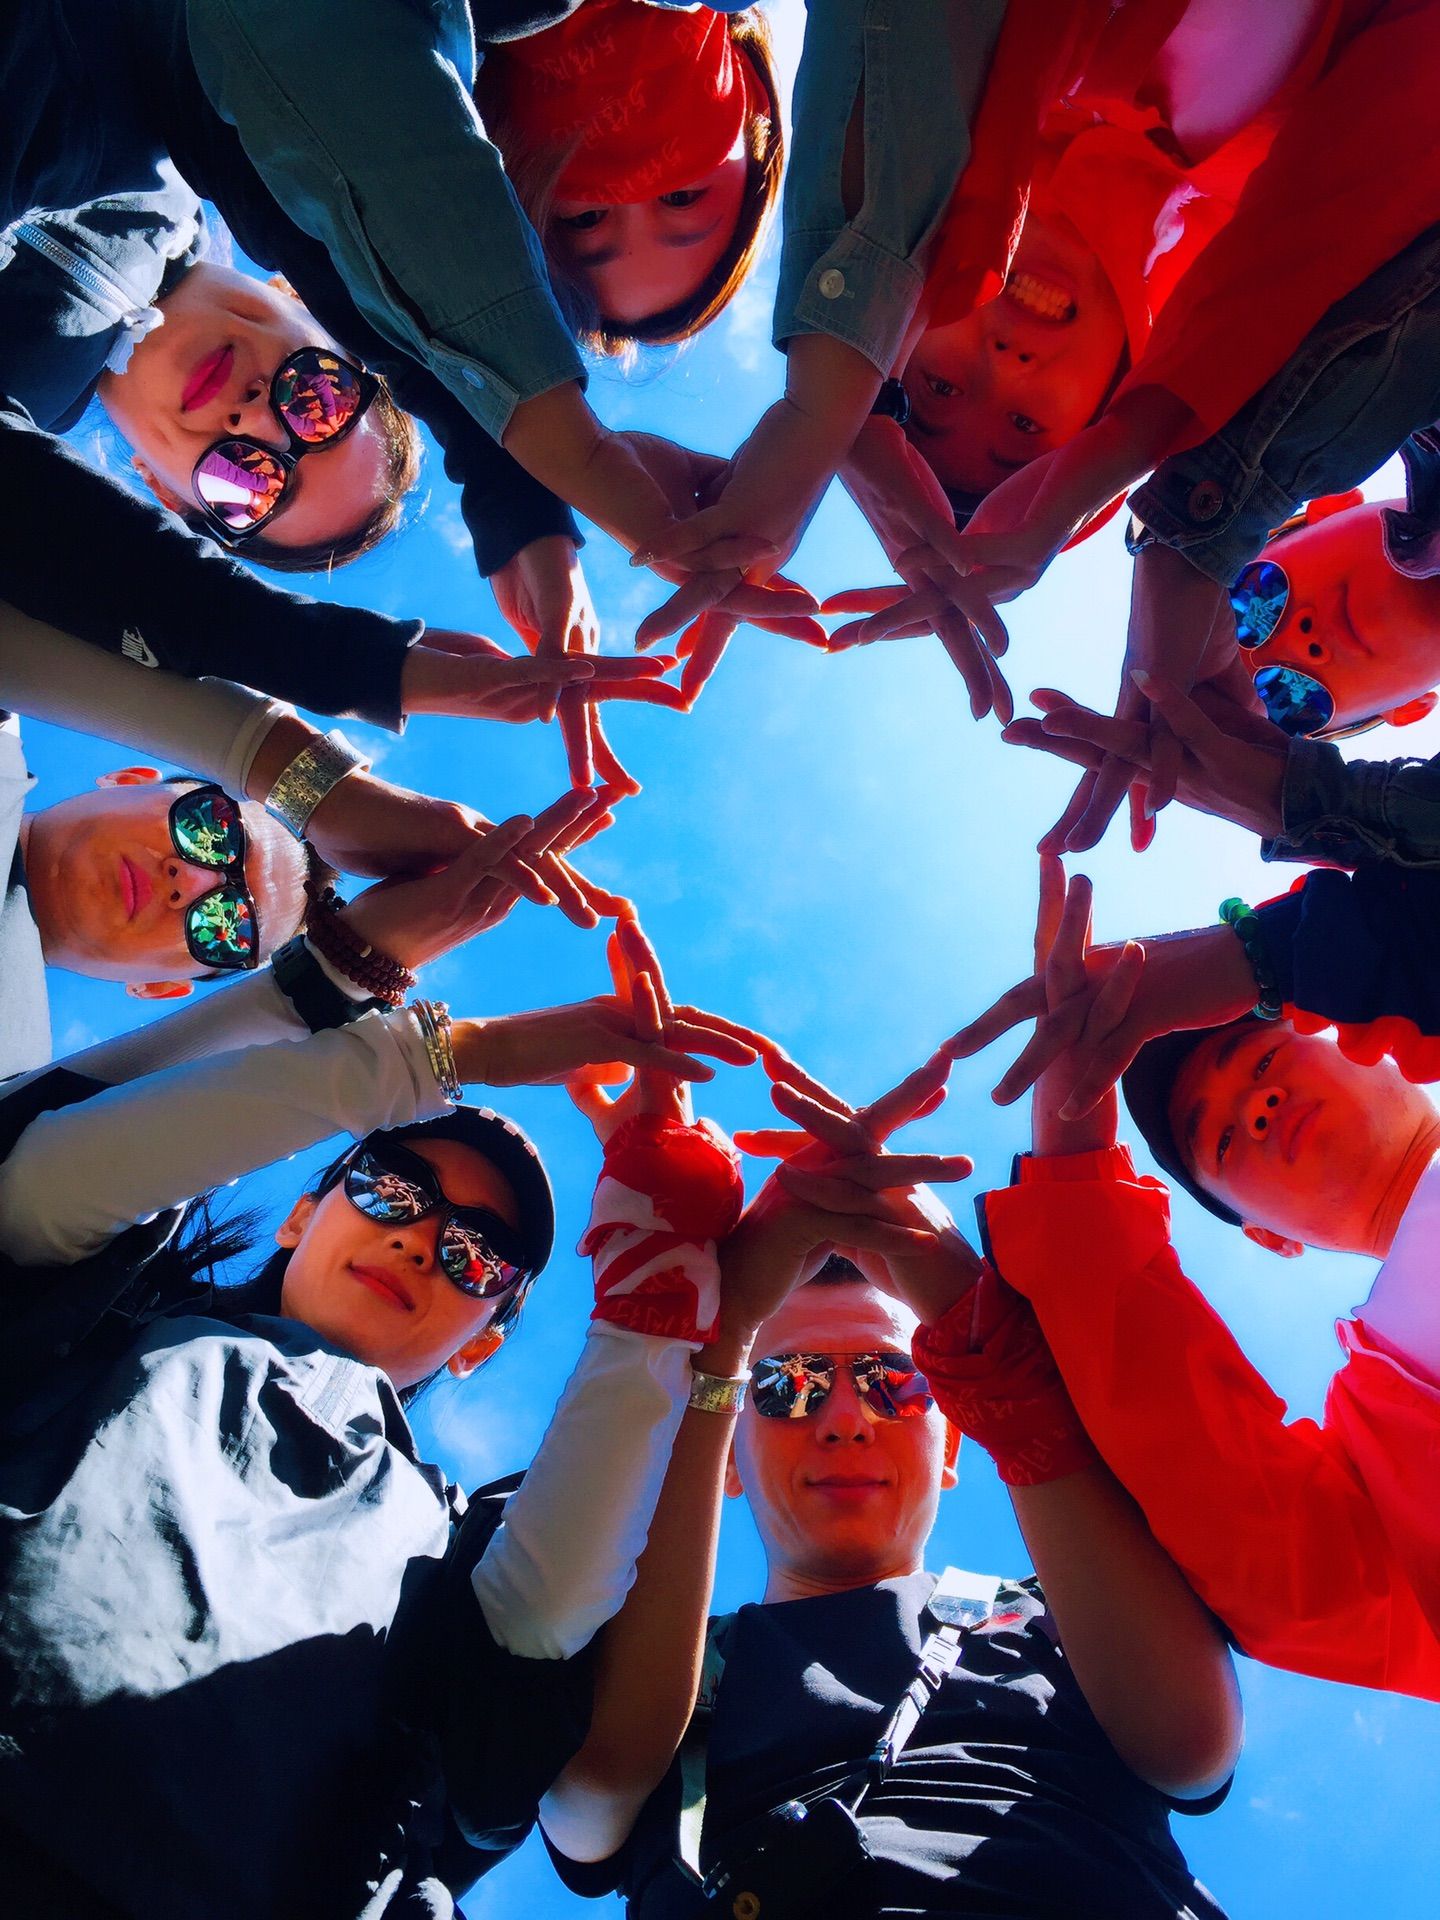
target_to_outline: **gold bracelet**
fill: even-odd
[[[357,768],[366,770],[371,762],[356,751],[337,728],[302,749],[276,779],[264,805],[298,839],[303,838],[309,819],[320,803],[344,776]]]
[[[453,1028],[446,1003],[417,999],[409,1004],[416,1019],[431,1068],[442,1094],[454,1104],[461,1100],[463,1089],[458,1074],[452,1039]]]

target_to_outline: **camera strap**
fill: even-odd
[[[917,1672],[858,1775],[836,1789],[832,1797],[843,1799],[854,1814],[866,1794],[883,1780],[914,1735],[925,1710],[962,1658],[964,1633],[985,1627],[994,1615],[1002,1579],[948,1567],[941,1574],[924,1610],[934,1624],[920,1651]],[[724,1634],[734,1615],[715,1621],[708,1636],[697,1706],[679,1750],[681,1788],[677,1854],[680,1865],[698,1886],[706,1883],[699,1861],[706,1805],[709,1727],[724,1668]]]

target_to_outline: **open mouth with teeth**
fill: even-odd
[[[1025,271],[1015,271],[1007,279],[1004,290],[1006,296],[1028,314],[1044,321],[1068,323],[1076,318],[1078,307],[1066,288]]]

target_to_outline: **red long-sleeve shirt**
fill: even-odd
[[[1006,1281],[1031,1300],[1074,1402],[1099,1452],[1141,1506],[1157,1538],[1248,1654],[1274,1665],[1329,1679],[1440,1699],[1440,1391],[1358,1321],[1338,1324],[1347,1360],[1330,1385],[1323,1421],[1287,1420],[1285,1405],[1246,1359],[1228,1328],[1184,1275],[1169,1241],[1168,1195],[1162,1184],[1137,1175],[1127,1150],[1119,1147],[1097,1153],[1023,1160],[1019,1185],[987,1195],[985,1208],[992,1258]]]

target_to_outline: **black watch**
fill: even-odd
[[[872,416],[877,415],[890,418],[903,428],[908,422],[911,412],[911,401],[907,390],[900,379],[892,377],[884,381],[870,411]]]
[[[329,978],[300,933],[276,950],[271,957],[271,969],[276,983],[313,1034],[351,1023],[382,1003],[373,997],[358,1001],[348,995]]]

